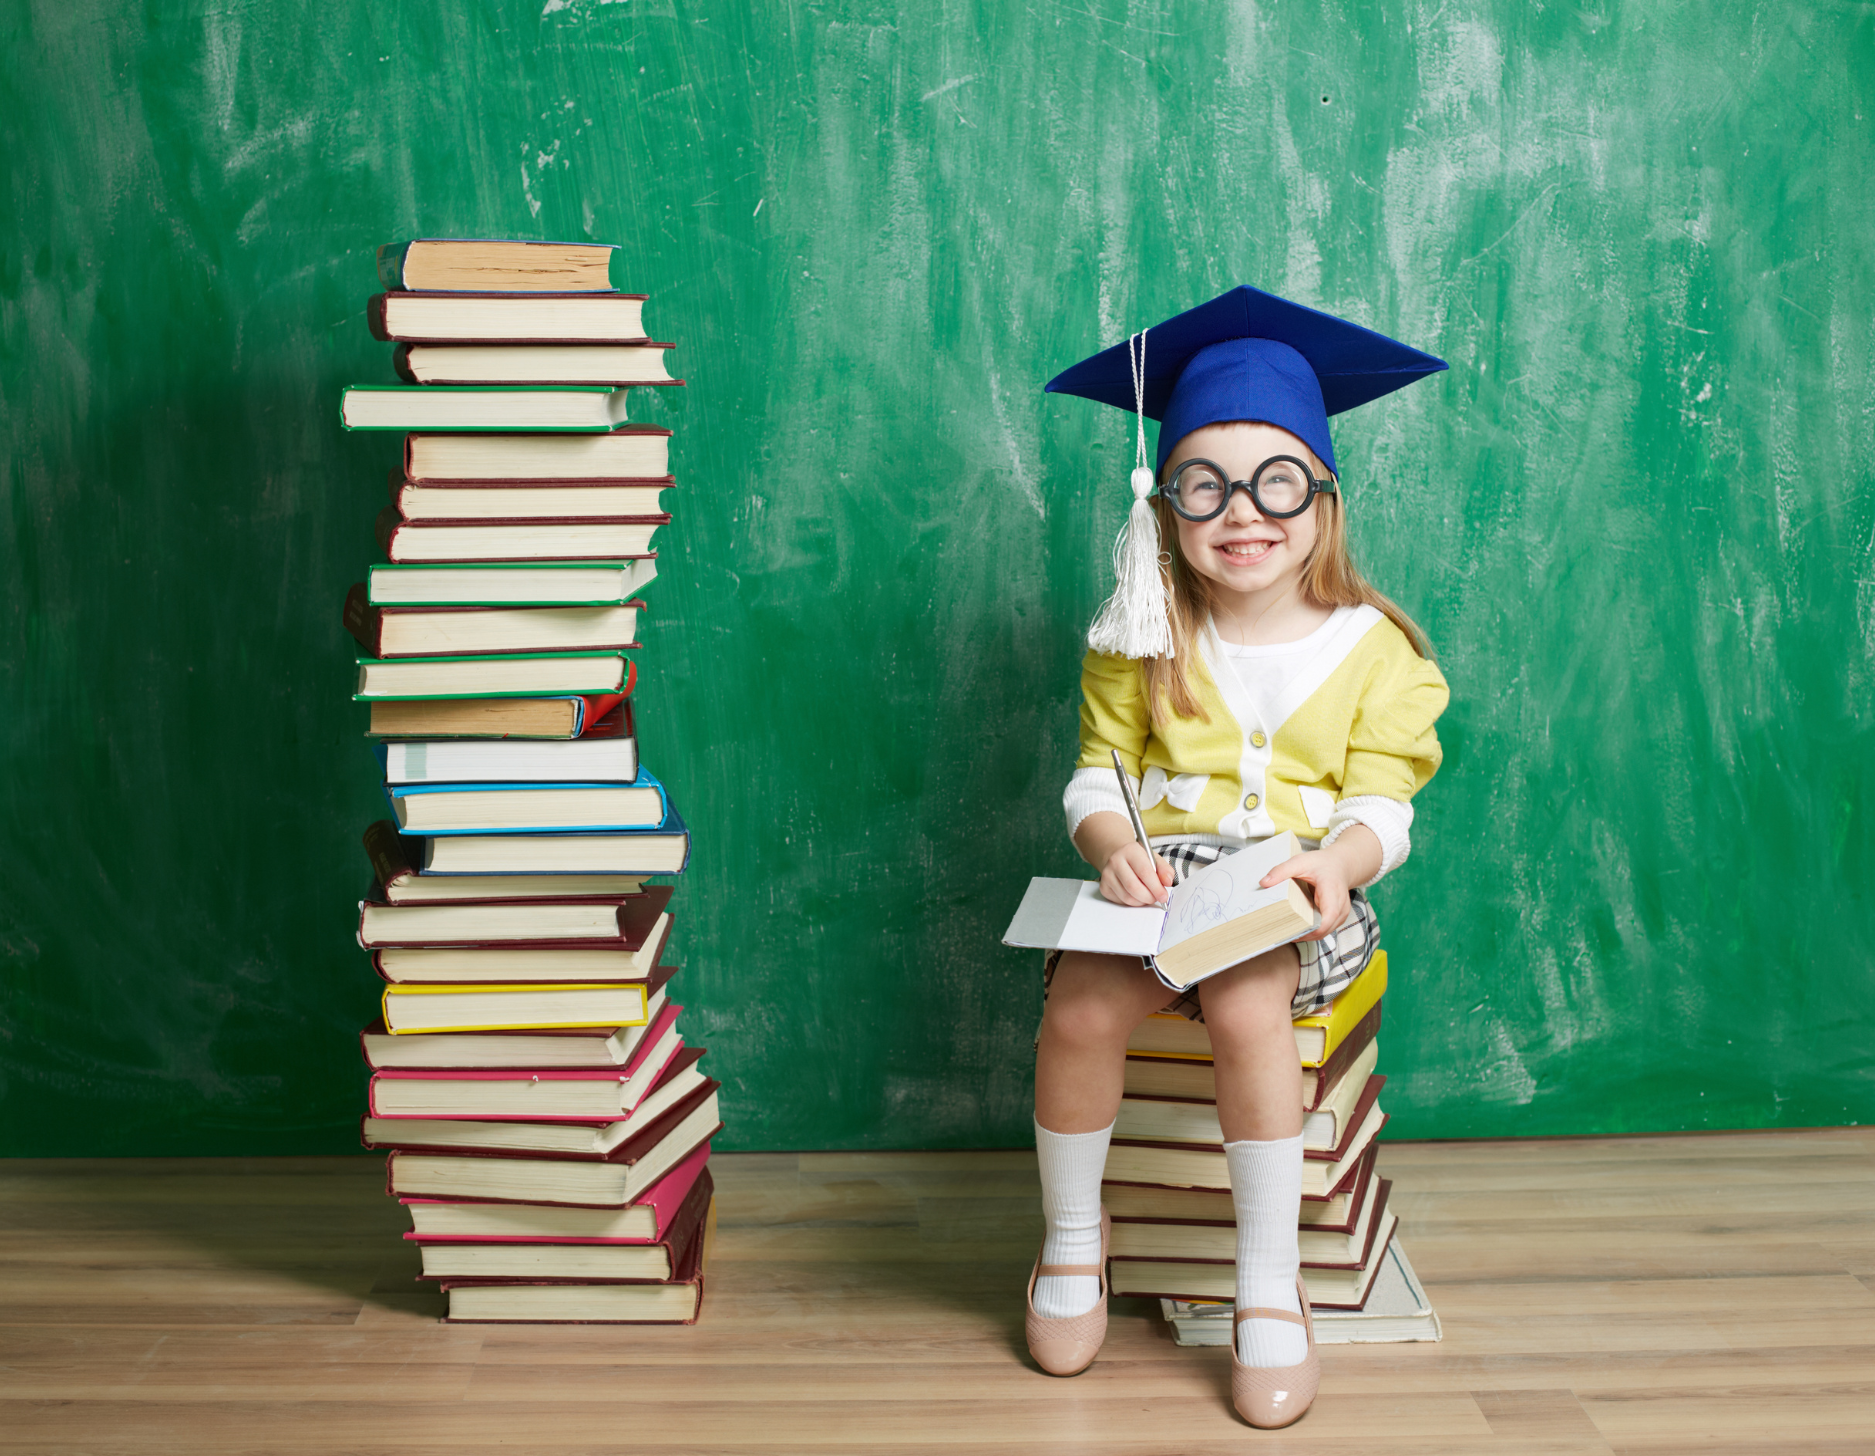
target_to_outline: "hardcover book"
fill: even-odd
[[[520,431],[607,433],[626,421],[627,390],[601,386],[480,385],[465,386],[401,384],[395,385],[353,385],[341,397],[341,425],[348,430],[452,430],[482,432]]]
[[[628,425],[603,435],[584,435],[411,433],[405,440],[404,476],[418,483],[464,483],[510,481],[636,481],[642,484],[669,476],[668,444],[671,431],[659,427]]]
[[[1034,878],[1002,940],[1012,946],[1140,956],[1168,988],[1182,991],[1211,975],[1311,932],[1321,923],[1300,882],[1288,880],[1265,889],[1258,883],[1272,868],[1301,852],[1296,835],[1286,831],[1205,866],[1172,889],[1165,906],[1125,907],[1104,899],[1096,883],[1048,878]]]
[[[523,296],[493,292],[456,292],[448,293],[391,292],[374,296],[367,304],[367,319],[373,335],[383,342],[434,343],[649,343],[643,330],[642,311],[646,295],[617,293],[533,293]]]
[[[343,624],[367,655],[380,658],[475,655],[633,648],[642,601],[596,606],[500,607],[465,606],[419,607],[374,606],[366,601],[367,589],[361,582],[350,589],[344,607]]]
[[[662,828],[670,810],[662,784],[642,765],[632,783],[386,783],[385,791],[400,829],[415,836],[434,836],[485,833],[533,834]]]
[[[521,696],[585,696],[615,694],[628,697],[635,683],[635,667],[619,652],[596,653],[538,653],[469,657],[441,656],[392,659],[358,658],[358,684],[355,699],[396,698],[410,699]]]
[[[633,1203],[688,1154],[721,1131],[714,1081],[701,1090],[601,1159],[580,1159],[511,1152],[499,1154],[392,1151],[387,1161],[388,1190],[391,1194],[614,1208]]]
[[[612,561],[448,563],[412,565],[378,564],[369,567],[366,589],[367,605],[400,607],[423,606],[644,606],[633,595],[656,577],[656,556],[650,555]]]
[[[407,1197],[400,1200],[412,1219],[412,1230],[402,1236],[409,1241],[472,1243],[525,1243],[553,1241],[644,1243],[666,1238],[679,1210],[695,1185],[711,1183],[707,1165],[710,1149],[707,1142],[689,1154],[634,1203],[622,1208],[587,1208]]]
[[[517,1030],[500,1029],[474,1033],[438,1033],[422,1036],[393,1036],[380,1019],[360,1032],[361,1049],[367,1066],[376,1071],[391,1069],[538,1069],[568,1067],[617,1069],[629,1062],[667,1004],[666,983],[675,969],[661,966],[647,987],[647,1022],[641,1025],[596,1028]]]
[[[427,874],[606,873],[663,875],[682,872],[688,862],[689,834],[674,803],[661,829],[619,831],[610,833],[536,834],[468,834],[425,838],[422,871]]]
[[[580,946],[611,951],[656,952],[669,932],[671,887],[661,886],[612,900],[516,901],[397,905],[376,901],[361,902],[358,938],[362,947],[513,947],[527,951],[553,947]]]
[[[479,294],[586,294],[611,292],[610,270],[615,252],[613,245],[523,240],[461,239],[419,239],[382,245],[376,252],[377,273],[384,289]]]
[[[1384,995],[1387,981],[1387,951],[1377,948],[1367,966],[1325,1012],[1294,1020],[1298,1051],[1304,1068],[1322,1066],[1345,1041],[1352,1039]],[[1211,1061],[1211,1048],[1206,1026],[1174,1014],[1154,1014],[1139,1025],[1128,1039],[1127,1053],[1143,1053],[1163,1057]]]
[[[596,732],[626,695],[619,693],[507,698],[466,697],[419,699],[372,699],[367,736],[518,738],[571,740]],[[628,687],[636,677],[628,667],[626,680]]]
[[[629,700],[614,709],[578,739],[559,741],[516,739],[503,740],[450,738],[382,741],[371,746],[388,784],[495,782],[585,782],[631,784],[638,775],[635,724]],[[398,832],[393,821],[379,821],[389,825],[394,838]]]
[[[682,385],[684,381],[670,375],[666,357],[673,343],[649,341],[637,344],[526,345],[506,344],[399,344],[393,353],[393,366],[400,378],[413,385],[480,385],[484,384],[654,386]]]
[[[557,521],[547,519],[448,521],[405,521],[388,505],[377,517],[375,538],[391,563],[478,563],[607,560],[648,555],[657,529],[670,521],[668,515],[634,519],[589,519]]]
[[[645,481],[511,481],[495,479],[448,483],[412,482],[398,469],[390,475],[391,506],[404,521],[463,522],[494,520],[568,521],[636,518],[663,514],[662,493],[675,484],[671,477]],[[633,591],[645,584],[640,580],[632,585]]]

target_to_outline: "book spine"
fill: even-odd
[[[413,873],[396,826],[392,820],[380,820],[373,823],[364,833],[363,844],[375,877],[381,885],[389,886]],[[373,746],[382,756],[386,745],[378,744]]]
[[[414,385],[421,384],[409,362],[410,345],[399,343],[394,350],[392,360],[393,369],[401,379],[410,384]]]
[[[383,657],[381,649],[383,617],[382,610],[369,604],[367,587],[361,583],[350,587],[344,602],[343,619],[346,630],[352,635],[366,654],[373,657]]]
[[[1304,1112],[1318,1110],[1324,1098],[1346,1070],[1364,1051],[1377,1035],[1381,1021],[1381,1003],[1377,1002],[1315,1072],[1316,1080],[1314,1096]]]
[[[367,305],[367,322],[373,337],[382,342],[392,342],[386,319],[386,294],[372,296]],[[401,258],[398,266],[401,268]]]
[[[403,277],[404,262],[410,245],[406,242],[382,245],[377,251],[376,258],[377,275],[382,286],[386,291],[404,288]]]
[[[393,549],[398,529],[401,523],[401,516],[395,507],[386,507],[378,515],[375,522],[375,535],[378,546],[388,560],[394,562],[398,559]]]

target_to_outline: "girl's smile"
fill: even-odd
[[[1186,562],[1214,585],[1216,617],[1227,638],[1242,641],[1282,641],[1305,635],[1326,619],[1327,611],[1308,606],[1299,590],[1301,573],[1317,538],[1317,505],[1293,517],[1277,519],[1262,515],[1246,490],[1235,490],[1221,516],[1197,523],[1175,515],[1179,545]],[[1228,472],[1231,479],[1249,480],[1263,462],[1279,455],[1309,457],[1307,447],[1292,434],[1273,425],[1254,422],[1229,422],[1205,426],[1181,439],[1160,475],[1166,480],[1185,459],[1211,460]]]

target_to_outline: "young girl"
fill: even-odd
[[[1051,955],[1036,1072],[1036,1133],[1048,1232],[1030,1284],[1027,1334],[1032,1355],[1049,1374],[1074,1375],[1093,1362],[1105,1333],[1107,1221],[1099,1203],[1102,1171],[1122,1092],[1125,1043],[1150,1013],[1171,1009],[1208,1025],[1237,1229],[1233,1405],[1252,1426],[1283,1427],[1307,1411],[1320,1377],[1298,1260],[1303,1098],[1291,1018],[1323,1010],[1365,967],[1377,944],[1376,919],[1363,891],[1407,856],[1413,797],[1441,759],[1433,728],[1447,689],[1412,621],[1363,579],[1350,557],[1326,417],[1445,367],[1442,362],[1356,326],[1242,287],[1066,371],[1048,386],[1162,419],[1157,470],[1135,470],[1135,509],[1114,598],[1096,622],[1083,665],[1080,758],[1064,797],[1070,834],[1110,900],[1135,907],[1158,903],[1192,869],[1286,829],[1306,845],[1261,882],[1302,881],[1321,915],[1318,931],[1212,976],[1176,999],[1137,958],[1079,953]],[[1137,844],[1111,767],[1114,748],[1135,781],[1152,852]]]

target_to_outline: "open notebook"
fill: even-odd
[[[1167,906],[1126,908],[1103,898],[1094,882],[1039,877],[1033,879],[1002,941],[1010,946],[1140,955],[1170,989],[1182,990],[1207,977],[1317,929],[1320,919],[1299,882],[1286,881],[1265,889],[1258,882],[1274,867],[1302,851],[1296,835],[1286,831],[1199,869],[1172,891]]]

